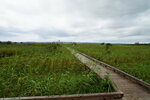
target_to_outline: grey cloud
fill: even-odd
[[[3,4],[4,1],[0,1],[0,37],[7,37],[21,35],[26,34],[30,36],[31,33],[37,36],[37,38],[45,40],[51,38],[62,39],[66,41],[101,41],[106,42],[104,41],[116,42],[141,41],[150,42],[150,28],[149,30],[150,22],[150,0],[43,0],[29,0],[31,1],[22,0],[21,2],[18,0],[14,0],[15,3],[9,2],[6,0],[4,7]],[[27,7],[24,3],[29,5]],[[9,28],[4,28],[6,26]]]
[[[79,0],[73,0],[75,1],[67,0],[71,2],[70,5],[72,9],[71,10],[71,11],[78,12],[85,16],[88,15],[86,16],[98,17],[105,18],[116,17],[131,16],[135,15],[144,11],[150,9],[150,1],[148,0],[142,1],[144,0],[81,0],[83,1]]]
[[[143,36],[144,37],[145,35],[145,38],[150,37],[150,29],[148,28],[140,28],[136,30],[135,30],[131,33],[125,36],[129,36],[127,37],[132,36]]]
[[[32,30],[33,33],[37,34],[41,37],[45,39],[45,38],[54,37],[68,37],[77,36],[74,34],[70,34],[62,30],[54,29],[56,30],[44,29],[38,29],[36,30]]]
[[[46,39],[50,37],[66,37],[77,36],[74,34],[70,34],[62,30],[59,30],[55,29],[57,30],[43,29],[39,29],[27,31],[22,30],[15,28],[8,28],[0,27],[0,36],[4,37],[17,36],[21,34],[26,34],[30,35],[31,33],[39,35],[41,38]]]
[[[14,33],[21,32],[23,31],[19,30],[18,30],[14,28],[8,28],[0,27],[0,36],[2,37],[15,36],[17,35]]]

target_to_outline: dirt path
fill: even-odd
[[[124,95],[123,100],[150,100],[150,92],[141,86],[125,78],[119,74],[114,72],[115,71],[112,71],[100,65],[95,62],[84,56],[79,53],[72,51],[75,56],[83,63],[87,65],[88,67],[94,71],[99,75],[102,77],[103,77],[107,74],[105,73],[109,73],[110,79],[117,85],[118,89],[124,93]]]

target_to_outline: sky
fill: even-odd
[[[123,43],[145,42],[144,43],[150,42],[150,0],[0,0],[0,41],[5,41],[28,42],[33,42],[31,41],[40,42],[52,42],[56,41],[71,42],[100,42]]]

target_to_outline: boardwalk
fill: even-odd
[[[139,85],[134,82],[131,81],[126,78],[125,78],[119,74],[115,73],[115,72],[104,67],[100,65],[95,62],[84,56],[79,53],[72,51],[79,60],[85,64],[91,69],[96,72],[96,73],[102,77],[103,77],[107,74],[105,73],[109,73],[110,79],[117,85],[118,89],[124,93],[124,95],[123,100],[150,100],[150,92],[146,89]]]

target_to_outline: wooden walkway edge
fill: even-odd
[[[122,92],[114,92],[112,93],[93,93],[89,94],[91,93],[87,94],[79,94],[65,95],[61,95],[47,96],[39,96],[25,97],[21,97],[7,98],[0,98],[0,100],[121,100],[122,96],[123,96]]]
[[[104,64],[106,63],[95,61],[97,60],[84,54],[70,49],[72,52],[81,62],[85,64],[91,69],[95,72],[102,77],[103,77],[107,74],[105,73],[109,73],[110,79],[116,84],[118,89],[124,93],[124,95],[123,100],[150,100],[150,93],[149,84],[146,83],[130,75],[125,76],[122,74],[123,73],[125,74],[127,74],[122,71],[122,73],[120,73],[119,72],[121,71],[114,70],[110,68],[112,67],[108,67],[108,64]]]

